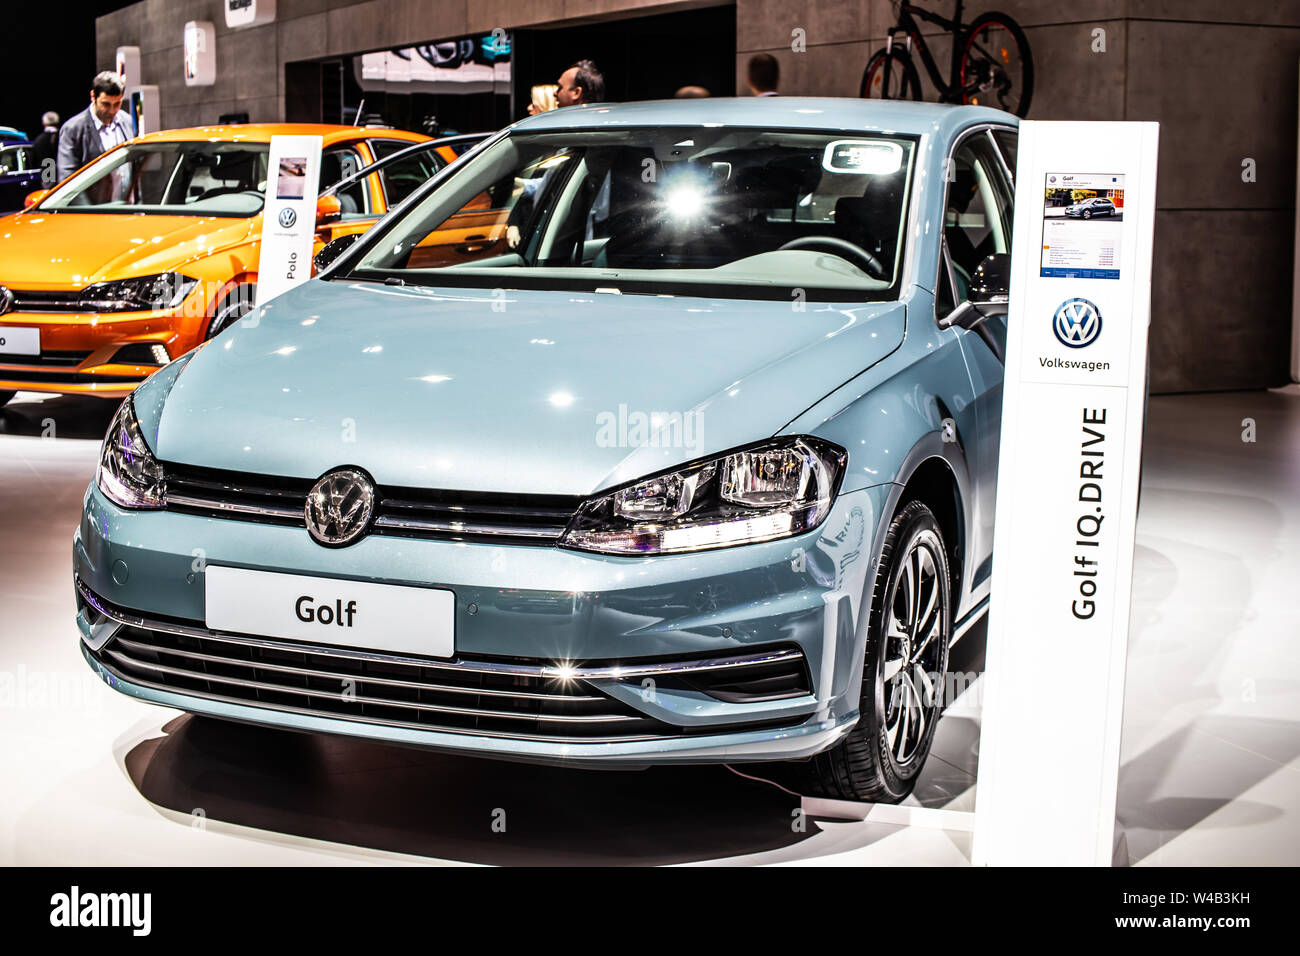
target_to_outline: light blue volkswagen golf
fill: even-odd
[[[630,768],[661,763],[783,761],[810,794],[897,802],[914,787],[946,699],[948,648],[987,608],[1016,136],[1015,117],[980,108],[843,99],[754,98],[579,106],[525,119],[481,144],[350,247],[323,250],[324,271],[149,378],[115,414],[73,545],[82,654],[110,687],[141,700],[226,719],[511,759]]]

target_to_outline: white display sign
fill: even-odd
[[[189,21],[184,26],[183,59],[184,77],[186,86],[207,86],[215,83],[216,65],[216,45],[214,24],[210,21]]]
[[[31,328],[6,326],[0,328],[0,355],[40,355],[40,328]]]
[[[141,55],[139,46],[121,46],[116,49],[115,60],[115,70],[123,79],[128,91],[141,83]]]
[[[444,589],[383,584],[208,565],[205,572],[205,623],[210,629],[306,642],[448,658],[454,656],[454,593]]]
[[[130,114],[136,136],[159,131],[161,127],[159,116],[159,88],[155,85],[141,85],[129,90],[128,94]]]
[[[1145,389],[1158,128],[1156,123],[1028,122],[1020,124],[1011,289],[987,648],[973,858],[982,865],[1110,865],[1112,855]]]
[[[256,303],[260,305],[311,277],[322,139],[318,136],[291,135],[271,137],[267,180],[265,189]]]
[[[225,20],[227,27],[232,29],[259,25],[271,22],[275,19],[276,9],[276,0],[224,0],[225,10]]]

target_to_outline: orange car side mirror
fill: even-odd
[[[24,209],[30,208],[38,203],[46,197],[52,191],[48,189],[40,189],[27,194],[24,200]]]
[[[316,208],[316,224],[318,228],[340,220],[342,213],[341,201],[334,195],[325,195],[318,198]]]

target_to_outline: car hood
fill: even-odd
[[[56,289],[81,288],[96,282],[184,269],[185,264],[247,237],[253,229],[260,227],[260,215],[250,218],[131,215],[37,211],[10,216],[0,230],[0,284],[22,289]]]
[[[312,479],[343,464],[364,468],[382,485],[525,493],[588,494],[641,476],[775,434],[806,408],[898,347],[904,336],[904,307],[899,303],[843,304],[807,303],[801,312],[791,302],[529,291],[412,288],[315,279],[251,314],[201,349],[178,375],[165,379],[171,393],[144,428],[161,460],[259,474]],[[138,405],[158,405],[146,382]]]

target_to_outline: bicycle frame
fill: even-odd
[[[960,67],[963,0],[956,0],[954,18],[950,20],[907,1],[903,0],[899,5],[898,23],[887,31],[886,50],[892,50],[896,35],[900,31],[906,34],[906,46],[909,52],[915,44],[923,65],[931,81],[939,92],[941,102],[961,102],[961,89],[945,80],[940,73],[938,65],[921,33],[917,18],[934,24],[953,35],[949,74],[949,78],[956,78]],[[885,98],[889,96],[889,70],[883,78]]]

